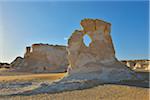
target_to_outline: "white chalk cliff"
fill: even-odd
[[[66,48],[67,47],[58,45],[54,46],[56,45],[40,44],[33,44],[32,47],[26,47],[26,52],[23,59],[19,60],[14,60],[11,65],[12,65],[12,69],[13,67],[15,71],[32,72],[64,72],[67,68],[68,64],[67,57],[67,53]]]

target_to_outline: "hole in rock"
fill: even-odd
[[[84,34],[83,40],[85,45],[88,47],[91,42],[91,38],[86,34],[85,36]]]

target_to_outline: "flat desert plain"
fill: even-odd
[[[32,95],[24,95],[6,96],[2,94],[13,93],[23,91],[31,90],[37,88],[40,83],[53,82],[51,81],[56,80],[61,78],[66,74],[64,73],[58,73],[48,74],[50,73],[44,74],[24,74],[26,75],[19,73],[19,76],[18,73],[11,73],[11,76],[5,76],[7,75],[0,76],[0,91],[1,97],[0,95],[0,100],[149,100],[149,97],[150,89],[148,88],[141,87],[128,85],[107,84],[97,86],[92,88],[81,90],[68,91],[59,93],[51,94],[46,93],[42,94]]]
[[[0,100],[149,100],[149,94],[150,90],[145,88],[140,88],[127,86],[117,85],[100,85],[100,86],[89,89],[82,90],[78,90],[65,92],[53,94],[41,94],[29,96],[6,96],[0,97]]]

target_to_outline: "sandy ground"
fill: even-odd
[[[58,79],[64,76],[66,74],[64,73],[58,73],[60,74],[56,73],[58,74],[34,74],[24,75],[20,75],[6,76],[0,76],[0,82],[4,82],[19,81],[24,81],[37,80],[41,80],[39,81],[44,80],[53,80]]]
[[[0,76],[8,76],[21,75],[26,75],[31,74],[33,73],[23,72],[14,72],[9,69],[5,68],[0,68]]]
[[[23,91],[28,91],[35,89],[40,85],[46,83],[51,83],[53,79],[54,80],[59,79],[65,75],[65,73],[45,74],[34,74],[14,73],[10,73],[1,71],[0,80],[0,100],[149,100],[150,88],[146,88],[140,87],[143,83],[135,82],[135,85],[128,85],[129,82],[125,85],[110,84],[100,85],[96,87],[88,89],[71,91],[64,92],[60,93],[50,94],[42,94],[26,96],[22,95],[14,96],[1,96],[4,94],[15,93]],[[145,76],[146,81],[148,81],[148,73],[139,73],[143,76]],[[138,86],[135,86],[138,84],[140,85]],[[134,84],[133,81],[132,84]]]
[[[126,86],[118,85],[104,85],[96,87],[90,89],[80,90],[71,91],[59,93],[53,94],[41,94],[29,96],[20,96],[0,97],[0,100],[149,100],[149,95],[150,89],[144,88]]]
[[[52,81],[60,79],[66,74],[64,73],[51,73],[35,74],[28,74],[28,75],[23,73],[19,73],[19,76],[17,72],[16,73],[12,72],[12,73],[10,72],[8,76],[6,76],[7,74],[6,72],[2,72],[0,73],[4,75],[0,76],[0,96],[3,95],[8,95],[14,93],[18,93],[20,92],[32,90],[37,88],[42,84],[50,84]],[[10,75],[11,73],[11,77]]]

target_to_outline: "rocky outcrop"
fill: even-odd
[[[13,61],[11,62],[10,66],[13,66],[10,68],[16,68],[14,69],[19,68],[20,68],[22,64],[23,60],[23,58],[22,57],[18,57]]]
[[[111,24],[103,21],[101,20],[96,20],[86,19],[81,21],[81,24],[83,28],[84,29],[79,31],[77,30],[75,31],[70,38],[68,42],[68,50],[69,54],[68,56],[70,65],[73,70],[71,71],[74,71],[73,67],[74,68],[75,66],[75,70],[77,68],[83,68],[80,66],[84,66],[84,65],[92,62],[93,63],[99,62],[100,63],[107,62],[111,61],[110,62],[115,60],[115,54],[114,47],[113,47],[111,38],[109,32],[110,32],[110,28]],[[89,47],[86,47],[83,41],[83,36],[87,34],[90,37],[92,41],[89,45]]]
[[[10,68],[10,64],[6,63],[1,63],[0,61],[0,68]]]
[[[26,51],[24,55],[25,58],[29,56],[30,56],[31,52],[31,47],[27,46],[29,47],[26,47]]]
[[[77,79],[78,75],[81,80],[81,78],[86,79],[97,79],[102,80],[107,82],[111,81],[109,82],[124,80],[134,78],[132,77],[133,72],[128,68],[117,60],[115,56],[115,52],[114,48],[110,34],[111,29],[110,31],[111,24],[107,22],[101,20],[95,19],[85,19],[81,21],[81,24],[83,28],[83,30],[77,30],[73,33],[68,42],[68,49],[67,47],[68,53],[69,66],[68,73],[69,75],[67,76],[74,77],[74,75]],[[91,42],[88,47],[84,44],[83,39],[83,38],[86,34],[91,38]],[[84,76],[83,77],[80,75],[78,74],[82,74]]]
[[[23,59],[19,58],[15,58],[17,59],[13,61],[11,65],[12,65],[12,66],[15,70],[15,71],[32,72],[65,72],[67,68],[68,64],[67,58],[67,54],[66,47],[64,46],[56,45],[40,44],[33,44],[32,47],[26,47],[26,52]]]
[[[150,60],[122,60],[124,61],[120,61],[129,67],[130,68],[136,71],[150,71]]]
[[[32,91],[28,91],[20,94],[30,94],[45,93],[50,92],[48,93],[53,93],[70,90],[81,89],[89,88],[103,83],[116,83],[122,81],[132,80],[137,79],[136,74],[125,65],[121,63],[117,60],[115,56],[115,52],[110,34],[111,29],[110,31],[111,24],[107,22],[101,20],[95,19],[85,19],[81,21],[81,25],[83,28],[83,30],[75,30],[75,31],[71,36],[68,41],[68,46],[67,46],[69,65],[68,70],[66,76],[62,79],[52,83],[52,84],[41,85],[40,87]],[[88,48],[84,43],[83,38],[86,33],[91,39],[91,42]]]

